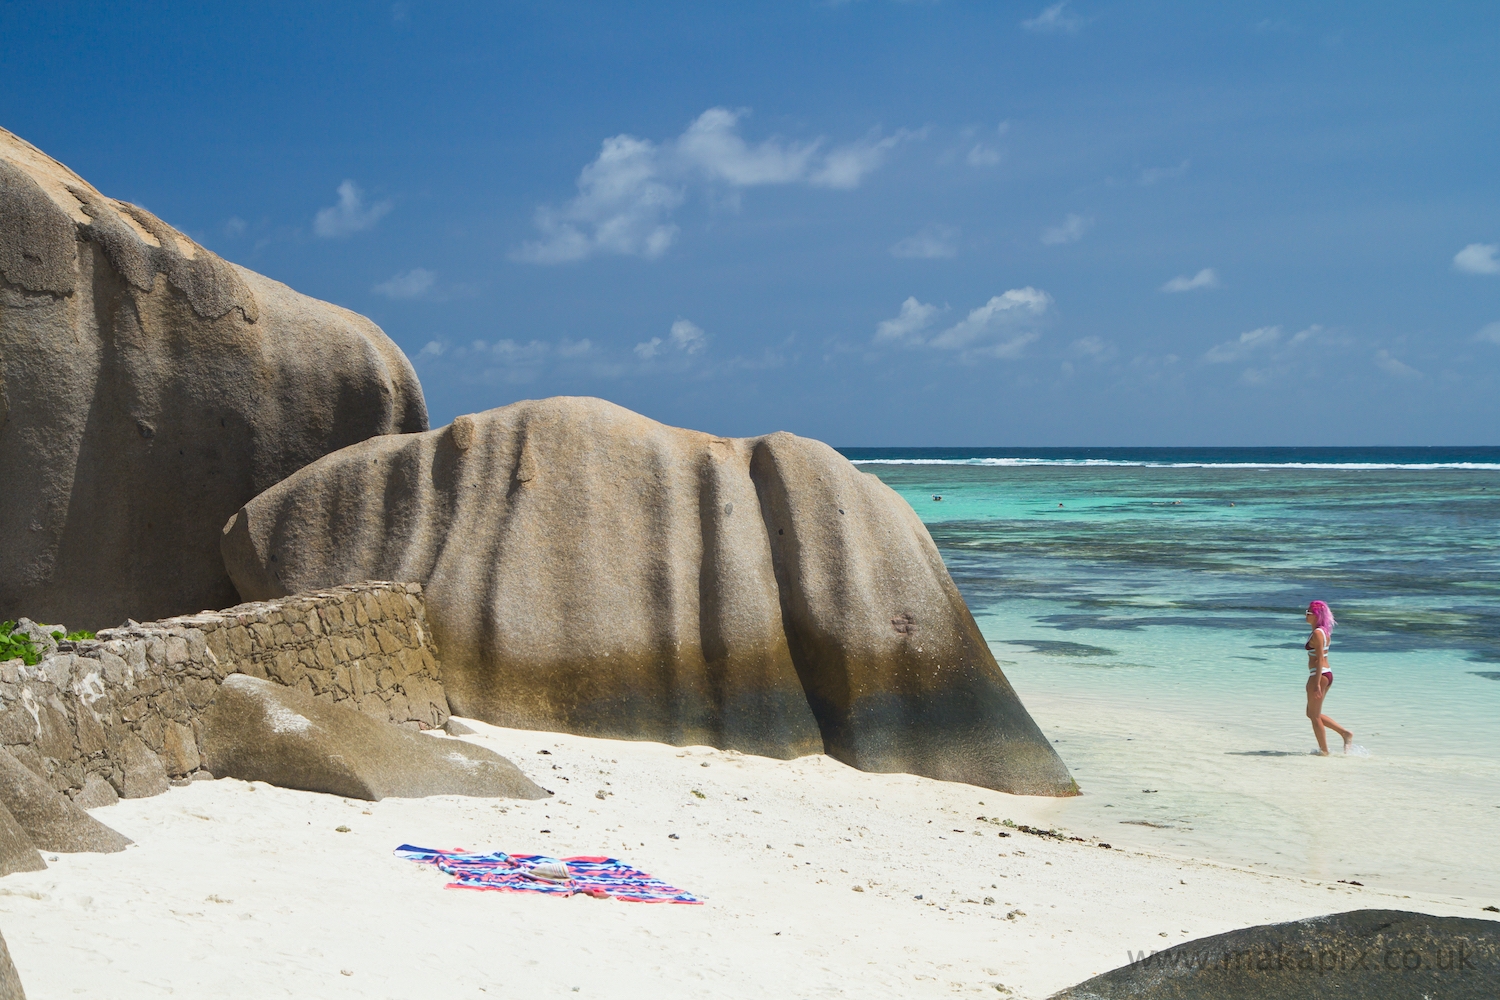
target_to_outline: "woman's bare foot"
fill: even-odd
[[[1342,737],[1343,741],[1343,749],[1345,754],[1348,754],[1353,744],[1353,736],[1352,732],[1344,734]]]

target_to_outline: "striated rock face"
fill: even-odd
[[[421,735],[371,718],[347,706],[323,702],[295,689],[244,675],[232,675],[224,681],[204,722],[206,763],[214,775],[374,801],[388,796],[415,797],[444,794],[531,799],[545,798],[548,793],[527,779],[512,762],[486,749],[457,740]]]
[[[522,403],[459,420],[429,433],[371,439],[327,456],[254,498],[224,527],[224,560],[242,597],[251,601],[368,578],[421,581],[452,711],[505,726],[709,745],[780,757],[824,751],[862,770],[909,772],[1027,794],[1071,794],[1077,788],[999,669],[919,519],[899,496],[822,444],[783,433],[737,440],[670,428],[598,399],[560,398]]]
[[[72,171],[0,128],[0,462],[13,479],[0,498],[0,617],[26,615],[88,629],[231,605],[237,601],[218,554],[218,528],[242,503],[320,456],[375,435],[426,429],[426,410],[414,371],[400,350],[369,320],[224,261],[137,206],[105,197]]]

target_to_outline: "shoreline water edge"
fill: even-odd
[[[1140,847],[1298,875],[1478,898],[1500,894],[1500,871],[1484,835],[1500,812],[1500,738],[1491,724],[1500,703],[1500,575],[1500,448],[1364,448],[1340,449],[842,449],[845,455],[898,490],[923,518],[1002,667],[1081,784],[1083,795],[1054,809],[1055,821]],[[1352,728],[1365,756],[1316,760],[1304,709],[1306,603],[1327,599],[1340,622],[1329,653],[1336,674],[1327,709]]]

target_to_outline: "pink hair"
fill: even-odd
[[[1322,600],[1312,600],[1308,607],[1308,612],[1314,615],[1317,620],[1317,626],[1325,632],[1325,636],[1331,637],[1331,633],[1336,622],[1328,605]]]

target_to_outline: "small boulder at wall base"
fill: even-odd
[[[293,688],[235,673],[224,681],[204,720],[204,761],[213,775],[373,801],[388,797],[420,797],[443,794],[530,799],[545,798],[549,793],[532,782],[510,761],[486,749],[457,739],[420,734],[376,719],[348,707],[316,699]]]
[[[236,597],[218,554],[218,528],[247,500],[323,454],[375,435],[427,429],[426,408],[413,368],[397,346],[370,320],[227,262],[142,208],[104,195],[70,169],[8,131],[0,129],[0,464],[19,478],[0,491],[0,618],[22,614],[88,629],[230,606]]]
[[[919,518],[899,495],[822,443],[784,433],[737,440],[672,428],[596,398],[556,397],[460,417],[446,429],[372,439],[323,457],[250,501],[224,528],[225,565],[244,600],[258,600],[372,578],[421,582],[452,712],[502,726],[718,747],[783,758],[822,752],[868,772],[902,771],[1023,794],[1074,795],[1076,784],[1003,675]]]
[[[1052,1000],[1369,1000],[1494,1000],[1500,977],[1500,922],[1399,911],[1366,909],[1240,929],[1179,944],[1161,951],[1146,952],[1136,961],[1055,994]]]
[[[130,844],[130,840],[92,817],[64,794],[54,789],[43,779],[29,770],[6,750],[0,748],[0,806],[4,806],[32,843],[42,850],[69,853],[87,852],[106,853],[122,851]]]

